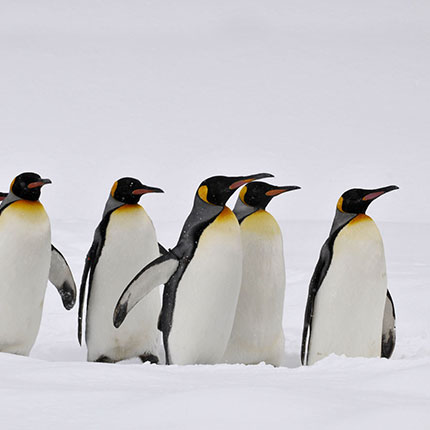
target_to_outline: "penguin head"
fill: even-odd
[[[120,202],[124,204],[137,204],[139,201],[142,195],[149,193],[163,193],[164,191],[159,188],[152,187],[144,185],[137,179],[129,177],[125,177],[116,181],[113,185],[110,193],[111,197]]]
[[[199,187],[196,194],[200,200],[209,205],[224,206],[235,191],[243,185],[258,179],[273,177],[273,175],[266,173],[253,174],[255,175],[230,177],[228,176],[214,176],[207,179],[202,182]]]
[[[41,191],[41,187],[52,182],[50,179],[42,179],[38,174],[30,172],[26,172],[17,176],[12,182],[10,187],[10,191],[16,196],[24,200],[37,201],[40,197]]]
[[[400,187],[393,185],[375,189],[359,189],[357,188],[351,189],[342,194],[337,204],[337,208],[340,212],[356,214],[364,214],[372,201],[384,194],[391,191],[396,190]]]
[[[246,205],[255,208],[264,210],[273,197],[289,191],[300,189],[300,186],[276,186],[263,182],[253,182],[243,187],[239,195],[239,199]]]

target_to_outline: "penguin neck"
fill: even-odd
[[[17,196],[11,191],[10,191],[1,203],[0,208],[0,213],[8,206],[16,201],[21,200],[21,198]]]
[[[102,218],[104,218],[109,214],[110,214],[115,210],[122,206],[124,206],[125,203],[119,201],[114,198],[110,195],[106,203],[103,214]]]
[[[338,230],[347,224],[354,218],[359,214],[356,214],[343,212],[338,209],[336,209],[336,211],[335,215],[331,229],[330,234],[331,235],[337,230]]]
[[[204,202],[196,195],[192,209],[184,224],[177,246],[175,247],[179,252],[181,254],[185,255],[192,254],[195,247],[203,231],[223,210],[225,206],[212,205]]]
[[[259,208],[247,205],[238,197],[237,201],[233,210],[233,211],[239,222],[240,223],[247,217],[252,214],[258,211],[260,209]]]

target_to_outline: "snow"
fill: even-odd
[[[113,181],[122,176],[136,176],[147,184],[163,188],[166,194],[142,197],[142,203],[154,222],[160,241],[169,248],[175,244],[199,181],[213,174],[245,174],[268,171],[277,176],[272,183],[301,185],[302,190],[275,199],[268,209],[279,220],[284,236],[287,277],[284,324],[286,357],[284,367],[230,365],[173,367],[144,365],[132,360],[116,365],[85,363],[85,349],[78,346],[76,334],[77,309],[66,312],[54,287],[48,286],[41,328],[30,358],[0,354],[0,412],[2,428],[27,429],[200,428],[379,429],[427,428],[430,416],[430,309],[428,244],[430,200],[425,186],[429,183],[430,27],[430,4],[426,1],[280,1],[151,1],[43,0],[18,2],[3,0],[0,17],[0,47],[2,54],[0,73],[0,124],[2,147],[1,191],[22,171],[33,170],[54,181],[42,191],[42,200],[51,218],[53,242],[67,258],[78,283],[84,259]],[[330,357],[308,368],[299,365],[300,339],[308,284],[322,244],[327,236],[338,196],[353,186],[372,188],[390,184],[397,184],[401,189],[377,200],[368,210],[381,230],[386,250],[388,282],[397,310],[397,345],[392,360]]]

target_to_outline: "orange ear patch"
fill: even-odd
[[[12,188],[15,182],[16,178],[14,178],[10,185],[10,191],[12,191]]]
[[[111,193],[110,193],[113,198],[118,185],[118,181],[116,181],[113,185],[111,189]]]
[[[245,202],[245,200],[244,200],[246,192],[247,192],[247,186],[244,186],[241,190],[239,195],[240,199],[244,204]]]
[[[207,198],[208,192],[208,188],[206,185],[202,185],[204,186],[199,187],[198,191],[198,195],[200,198],[200,199],[209,204],[213,204],[209,202]]]
[[[340,197],[337,204],[337,208],[340,212],[344,212],[342,207],[343,205],[343,197]]]

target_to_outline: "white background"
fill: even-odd
[[[23,171],[36,171],[54,182],[43,190],[42,200],[51,218],[54,243],[66,254],[78,282],[84,258],[113,182],[121,176],[135,176],[147,184],[163,188],[166,194],[143,197],[142,203],[153,219],[161,243],[173,247],[200,181],[214,174],[274,173],[276,185],[300,185],[303,189],[274,200],[270,208],[284,231],[287,275],[284,327],[286,335],[286,368],[230,366],[169,368],[130,363],[112,366],[85,363],[85,351],[76,345],[76,310],[64,312],[52,286],[48,287],[42,326],[30,359],[0,354],[0,413],[8,428],[62,429],[91,428],[290,428],[429,428],[430,368],[429,218],[430,6],[429,1],[293,1],[289,0],[149,1],[48,0],[24,1],[0,0],[0,128],[1,156],[0,189],[6,191],[12,179]],[[368,211],[379,225],[385,240],[389,283],[398,311],[398,343],[392,361],[330,357],[311,368],[298,368],[301,329],[308,284],[322,244],[327,235],[338,197],[350,187],[374,188],[396,183],[401,189],[376,201]]]

